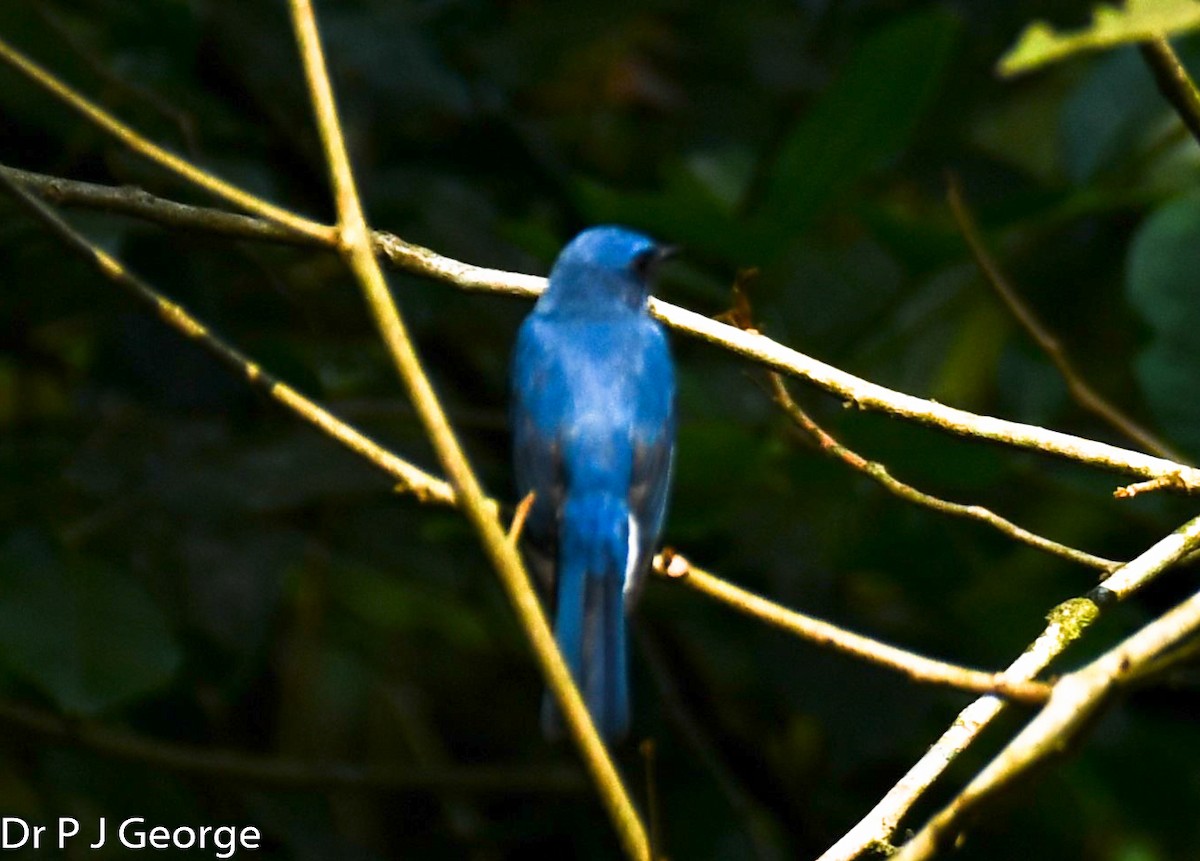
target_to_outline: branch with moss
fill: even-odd
[[[895,858],[899,861],[924,861],[952,843],[986,802],[1014,783],[1027,777],[1030,771],[1043,762],[1058,755],[1093,724],[1093,718],[1127,682],[1134,678],[1156,659],[1200,631],[1200,593],[1197,593],[1080,669],[1061,677],[1046,705],[962,791],[903,846]],[[1189,525],[1184,552],[1200,546],[1200,519]]]
[[[1042,672],[1098,618],[1103,608],[1126,598],[1186,556],[1200,541],[1200,516],[1162,539],[1116,571],[1086,595],[1063,602],[1048,614],[1046,627],[1038,637],[1003,673],[1009,679],[1032,679]],[[851,861],[867,851],[891,852],[893,839],[903,819],[949,766],[1005,708],[1005,702],[994,696],[983,696],[964,709],[945,732],[876,805],[873,809],[820,857],[819,861]]]

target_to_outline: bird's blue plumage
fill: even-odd
[[[511,417],[518,494],[536,494],[525,528],[531,565],[547,585],[554,602],[556,637],[600,731],[611,740],[623,736],[629,725],[625,616],[639,592],[663,526],[673,457],[675,426],[675,376],[665,333],[645,308],[654,268],[664,250],[642,234],[614,226],[585,230],[565,247],[552,268],[547,289],[521,327],[513,360]],[[556,734],[560,718],[548,697],[542,718],[548,734]]]

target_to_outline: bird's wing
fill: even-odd
[[[532,492],[536,497],[527,518],[524,533],[532,550],[526,557],[542,585],[553,596],[553,581],[557,548],[557,512],[562,505],[565,489],[563,478],[561,443],[557,436],[543,429],[554,424],[547,421],[547,414],[561,407],[558,377],[551,366],[552,358],[535,325],[527,320],[520,330],[512,364],[510,411],[510,425],[513,435],[515,475],[519,500]]]
[[[628,602],[632,605],[637,599],[664,524],[673,465],[675,430],[675,385],[673,369],[665,337],[657,324],[647,319],[644,357],[632,433],[633,455],[629,502],[631,514],[636,524],[638,541],[637,558],[631,566],[625,588]]]

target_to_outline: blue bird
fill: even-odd
[[[553,597],[555,637],[601,733],[611,741],[625,736],[630,721],[625,616],[637,599],[663,526],[673,459],[676,418],[674,368],[664,330],[648,313],[647,300],[657,265],[672,251],[640,234],[614,225],[585,229],[562,250],[550,273],[548,287],[520,328],[511,370],[515,473],[520,496],[535,495],[525,526],[530,566]],[[561,734],[561,716],[548,692],[542,708],[542,727],[550,738]]]

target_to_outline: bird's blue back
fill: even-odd
[[[536,494],[526,527],[531,562],[541,573],[554,595],[556,635],[600,729],[612,739],[626,732],[629,716],[626,670],[624,616],[639,591],[663,526],[674,446],[675,388],[673,367],[664,331],[646,310],[649,280],[662,250],[646,237],[622,228],[602,227],[583,232],[564,249],[553,269],[547,291],[521,327],[512,367],[512,422],[517,483],[520,495]],[[558,722],[552,704],[543,713],[551,733]]]

